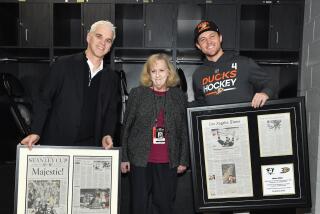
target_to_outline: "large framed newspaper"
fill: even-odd
[[[252,108],[250,103],[231,104],[225,105],[195,107],[187,108],[190,144],[192,173],[195,208],[200,212],[234,210],[252,210],[266,207],[270,208],[291,207],[311,207],[310,195],[309,170],[304,97],[268,101],[264,107],[256,109]]]
[[[47,146],[35,146],[30,151],[26,146],[18,145],[17,150],[16,176],[15,197],[15,214],[38,214],[42,213],[51,214],[115,214],[119,213],[119,209],[118,205],[120,177],[119,176],[120,150],[116,148],[109,150],[91,147],[69,147]]]

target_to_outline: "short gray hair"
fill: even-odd
[[[110,28],[113,33],[113,37],[112,40],[113,42],[116,37],[116,30],[115,30],[116,28],[110,21],[106,20],[101,20],[99,21],[98,21],[92,24],[89,32],[95,32],[98,26],[103,25],[109,28]]]

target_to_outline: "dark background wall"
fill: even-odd
[[[0,73],[8,73],[16,77],[21,83],[25,91],[19,98],[28,103],[32,103],[32,99],[37,96],[40,83],[48,71],[50,63],[55,57],[82,51],[86,45],[85,36],[91,24],[96,20],[105,19],[111,20],[117,26],[117,37],[112,51],[105,59],[115,70],[123,70],[126,74],[129,90],[138,85],[139,74],[146,58],[152,53],[163,52],[171,56],[173,64],[184,71],[188,85],[187,95],[190,102],[194,100],[191,83],[191,77],[196,67],[200,65],[202,57],[193,45],[193,28],[201,19],[210,19],[215,21],[220,27],[223,37],[223,48],[227,51],[232,51],[254,58],[274,79],[275,87],[278,92],[274,98],[296,97],[300,74],[301,50],[304,0],[267,1],[257,0],[157,0],[92,0],[79,3],[75,0],[71,0],[67,3],[63,0],[29,0],[25,2],[20,2],[8,0],[0,0]],[[2,146],[0,152],[1,181],[0,213],[13,213],[15,159],[15,147],[23,135],[15,122],[11,112],[8,97],[0,89],[0,142]],[[177,213],[194,213],[193,206],[191,174],[190,170],[179,178],[177,202],[176,209]],[[130,213],[128,186],[128,179],[125,175],[122,180],[122,213]]]

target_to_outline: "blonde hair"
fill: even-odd
[[[114,41],[116,37],[116,32],[115,30],[116,28],[110,21],[106,20],[101,20],[99,21],[98,21],[92,24],[90,29],[89,33],[94,32],[95,32],[98,26],[103,25],[108,28],[110,28],[113,33],[113,36],[112,41]]]
[[[178,75],[174,67],[170,61],[169,58],[169,56],[163,53],[156,53],[158,54],[154,54],[149,57],[143,67],[143,69],[140,76],[140,84],[143,86],[147,87],[151,87],[153,83],[152,82],[150,72],[152,68],[156,61],[161,60],[163,60],[165,63],[168,69],[169,73],[169,75],[166,81],[166,86],[169,87],[173,87],[177,86],[180,82],[179,76]]]

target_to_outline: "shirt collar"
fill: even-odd
[[[87,62],[90,70],[91,76],[92,79],[97,73],[103,69],[103,59],[101,62],[98,68],[94,70],[94,66],[92,62],[88,59],[87,58]]]

